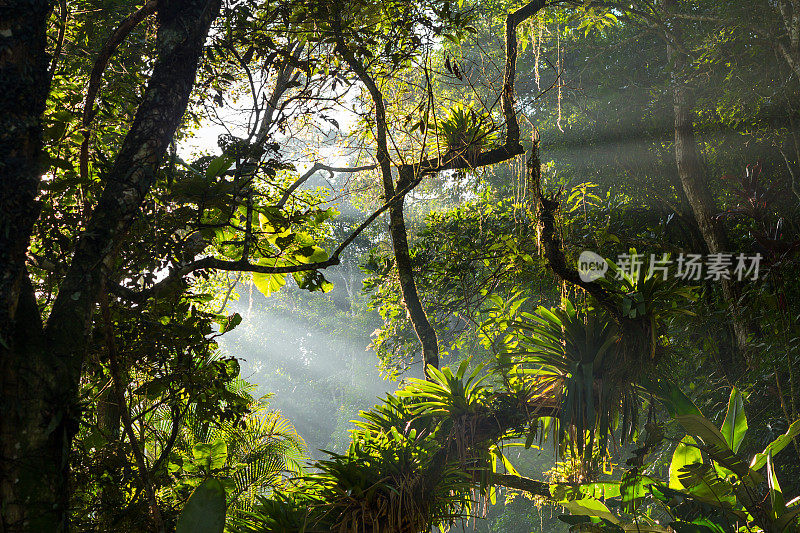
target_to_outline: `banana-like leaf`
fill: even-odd
[[[205,481],[194,491],[185,506],[177,522],[176,533],[222,533],[225,525],[226,505],[226,496],[225,489],[221,481],[212,478]]]
[[[682,484],[680,477],[681,471],[688,465],[696,463],[702,463],[702,455],[700,450],[697,446],[695,440],[691,435],[686,435],[681,441],[675,449],[669,469],[669,488],[679,490],[688,488]]]
[[[800,508],[796,508],[785,512],[778,519],[775,524],[777,531],[784,532],[792,532],[796,531],[798,519],[800,515]],[[788,528],[792,525],[792,529]]]
[[[750,468],[757,471],[765,465],[769,454],[774,456],[781,451],[791,442],[793,438],[800,434],[800,419],[791,424],[786,433],[780,436],[766,447],[764,451],[755,455],[751,461]]]
[[[721,428],[721,432],[727,443],[734,452],[738,452],[739,448],[748,428],[747,421],[744,411],[743,401],[743,397],[740,391],[734,387],[731,393],[726,416]]]
[[[769,490],[770,506],[770,512],[772,520],[777,520],[786,510],[785,500],[783,496],[781,487],[777,478],[772,459],[772,454],[768,452],[766,461],[767,473],[767,485]]]
[[[607,506],[598,500],[586,498],[588,499],[582,499],[563,502],[559,503],[574,515],[595,517],[607,520],[615,524],[619,524],[620,520],[613,514],[609,510]]]
[[[719,430],[715,427],[711,421],[700,415],[694,414],[678,415],[674,418],[684,427],[688,434],[700,439],[706,446],[718,449],[729,449],[729,445]]]

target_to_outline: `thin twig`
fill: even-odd
[[[128,437],[137,467],[139,477],[147,497],[151,516],[156,530],[160,533],[165,533],[165,529],[158,505],[153,484],[144,457],[143,453],[138,444],[123,387],[116,346],[107,293],[105,289],[102,289],[99,299],[104,326],[106,345],[114,390],[120,410],[125,432]]]

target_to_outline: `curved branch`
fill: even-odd
[[[210,26],[220,10],[220,0],[181,0],[159,14],[160,22],[157,38],[159,53],[136,115],[111,168],[106,177],[103,191],[84,231],[80,235],[68,270],[60,287],[47,322],[46,333],[59,385],[51,393],[71,403],[79,380],[83,358],[87,327],[101,286],[106,276],[111,257],[124,238],[152,185],[164,154],[185,112],[194,83],[198,64]]]
[[[330,172],[349,173],[355,173],[363,171],[376,169],[377,165],[370,165],[355,167],[333,167],[317,162],[291,185],[284,193],[276,205],[277,208],[282,208],[297,188],[298,188],[317,172],[321,170]]]
[[[612,294],[595,281],[588,282],[583,280],[576,269],[569,266],[561,248],[561,242],[557,234],[555,217],[560,202],[554,197],[546,197],[542,191],[541,182],[541,164],[538,151],[538,142],[535,142],[527,162],[528,179],[532,190],[539,242],[548,263],[557,276],[563,280],[582,288],[594,297],[612,317],[618,323],[623,319]]]
[[[425,159],[417,163],[398,166],[400,184],[415,177],[440,172],[446,170],[476,168],[492,165],[506,161],[525,152],[520,142],[520,130],[514,107],[514,90],[516,74],[517,44],[517,29],[520,24],[537,13],[546,6],[546,0],[534,0],[516,11],[507,15],[505,28],[506,40],[506,57],[503,86],[501,97],[501,104],[506,124],[506,135],[503,145],[481,153],[471,165],[465,158],[448,155]]]
[[[119,297],[137,303],[142,303],[152,297],[156,296],[164,291],[187,275],[199,270],[206,270],[211,269],[224,271],[247,272],[266,274],[283,274],[323,269],[340,264],[340,255],[353,241],[383,213],[393,205],[398,202],[420,182],[417,180],[402,190],[372,214],[363,222],[335,249],[330,258],[325,261],[301,264],[278,266],[270,266],[253,264],[246,261],[235,261],[225,260],[214,257],[205,257],[173,268],[165,278],[151,287],[142,291],[136,291],[120,285],[109,285],[109,290]]]
[[[404,196],[390,207],[390,231],[402,296],[413,327],[422,346],[422,357],[426,376],[429,365],[435,368],[439,367],[439,350],[436,332],[429,320],[421,302],[414,278],[403,212]],[[336,50],[367,89],[375,106],[376,133],[375,137],[377,146],[376,157],[381,170],[381,174],[384,190],[384,197],[388,198],[396,195],[388,144],[388,131],[385,106],[382,93],[365,66],[346,45],[340,20],[335,17],[331,24],[334,34]],[[406,183],[416,181],[413,174],[401,173],[398,187],[403,188]]]
[[[550,484],[521,476],[506,474],[493,473],[491,476],[491,482],[495,485],[499,485],[504,487],[517,489],[534,495],[541,496],[548,499],[552,499],[552,495],[550,489]]]
[[[91,129],[91,123],[96,113],[94,109],[94,102],[98,94],[103,73],[111,57],[116,51],[118,47],[136,26],[148,16],[154,13],[158,7],[158,0],[149,0],[146,4],[124,20],[104,44],[99,53],[92,70],[83,107],[82,123],[84,139],[81,145],[79,166],[81,181],[88,180],[88,152]]]
[[[67,0],[59,0],[58,4],[59,6],[59,16],[61,25],[59,29],[56,45],[51,62],[49,70],[49,77],[51,81],[55,74],[62,51],[65,38],[68,16]]]
[[[517,41],[516,32],[519,24],[536,13],[545,6],[546,0],[534,0],[506,17],[506,62],[502,98],[502,107],[506,122],[506,137],[503,145],[480,155],[474,165],[469,165],[465,158],[448,155],[431,159],[426,159],[418,163],[398,166],[398,188],[402,188],[426,175],[444,170],[490,165],[509,159],[525,151],[519,141],[520,132],[513,104],[514,84],[516,73]],[[412,324],[422,346],[422,356],[426,373],[429,365],[438,368],[439,352],[437,335],[422,305],[414,278],[403,211],[403,198],[390,208],[390,230],[402,295]],[[334,17],[331,23],[336,51],[348,65],[368,91],[375,107],[376,136],[376,157],[381,170],[385,198],[393,196],[395,188],[392,172],[392,164],[388,147],[388,131],[385,106],[382,93],[366,67],[346,44],[340,19]]]

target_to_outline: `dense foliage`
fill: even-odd
[[[797,0],[706,1],[506,0],[337,0],[329,2],[234,0],[12,0],[0,11],[0,531],[298,531],[414,533],[464,525],[486,531],[633,531],[710,533],[799,531],[800,515],[800,283],[793,279],[800,249],[800,5]],[[399,384],[377,382],[374,366]]]

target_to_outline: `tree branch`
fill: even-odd
[[[58,0],[59,10],[59,16],[61,25],[59,29],[56,46],[54,51],[49,70],[49,77],[51,81],[56,71],[63,47],[66,31],[68,16],[68,9],[66,0]]]
[[[543,482],[520,476],[505,474],[493,473],[491,476],[491,482],[495,485],[499,485],[504,487],[517,489],[534,495],[541,496],[548,499],[552,499],[549,483]]]
[[[503,145],[481,153],[471,165],[465,158],[451,155],[446,155],[435,158],[428,158],[414,164],[399,165],[398,169],[399,175],[399,184],[416,176],[421,176],[446,170],[476,168],[493,165],[510,159],[525,152],[520,142],[520,130],[514,107],[514,89],[516,74],[517,44],[517,29],[520,24],[537,13],[546,6],[546,0],[536,0],[531,2],[514,12],[507,15],[505,28],[506,40],[506,58],[501,102],[503,113],[506,123],[506,134]]]
[[[561,243],[556,230],[556,213],[559,206],[558,200],[554,197],[546,197],[542,191],[541,180],[541,163],[539,158],[537,141],[533,147],[527,162],[527,169],[533,197],[539,243],[550,266],[556,275],[563,280],[582,288],[594,297],[609,313],[615,321],[620,322],[622,318],[620,311],[614,300],[613,296],[604,288],[596,282],[587,282],[582,280],[577,270],[568,265],[561,247]]]
[[[284,193],[276,205],[277,208],[282,208],[294,192],[297,189],[317,172],[323,170],[332,173],[336,172],[343,173],[355,173],[368,170],[374,170],[378,165],[368,165],[356,167],[333,167],[317,162],[291,185]]]
[[[212,21],[219,12],[220,0],[175,0],[166,11],[159,10],[159,28],[157,38],[159,54],[135,117],[108,175],[102,194],[86,227],[79,237],[71,263],[60,287],[45,329],[58,385],[52,392],[54,402],[72,403],[80,377],[88,325],[101,287],[107,275],[115,249],[120,245],[151,187],[164,154],[185,112],[194,83],[198,63]]]
[[[213,257],[205,257],[174,267],[165,278],[148,289],[138,291],[119,285],[109,285],[109,290],[116,296],[137,303],[143,303],[148,299],[162,293],[185,276],[195,271],[211,269],[225,271],[248,272],[264,274],[283,274],[323,269],[340,264],[340,255],[353,241],[383,213],[400,200],[421,181],[417,180],[402,190],[372,214],[363,222],[343,241],[338,246],[327,260],[319,262],[279,266],[270,266],[253,264],[246,261],[237,261],[225,260]]]
[[[158,7],[158,0],[148,0],[146,4],[124,20],[106,41],[100,51],[92,69],[83,108],[82,125],[84,138],[81,145],[79,166],[81,180],[85,182],[88,178],[88,152],[91,129],[91,123],[96,113],[94,109],[94,102],[99,91],[102,75],[111,57],[116,51],[119,46],[135,27],[148,16],[154,13]]]

